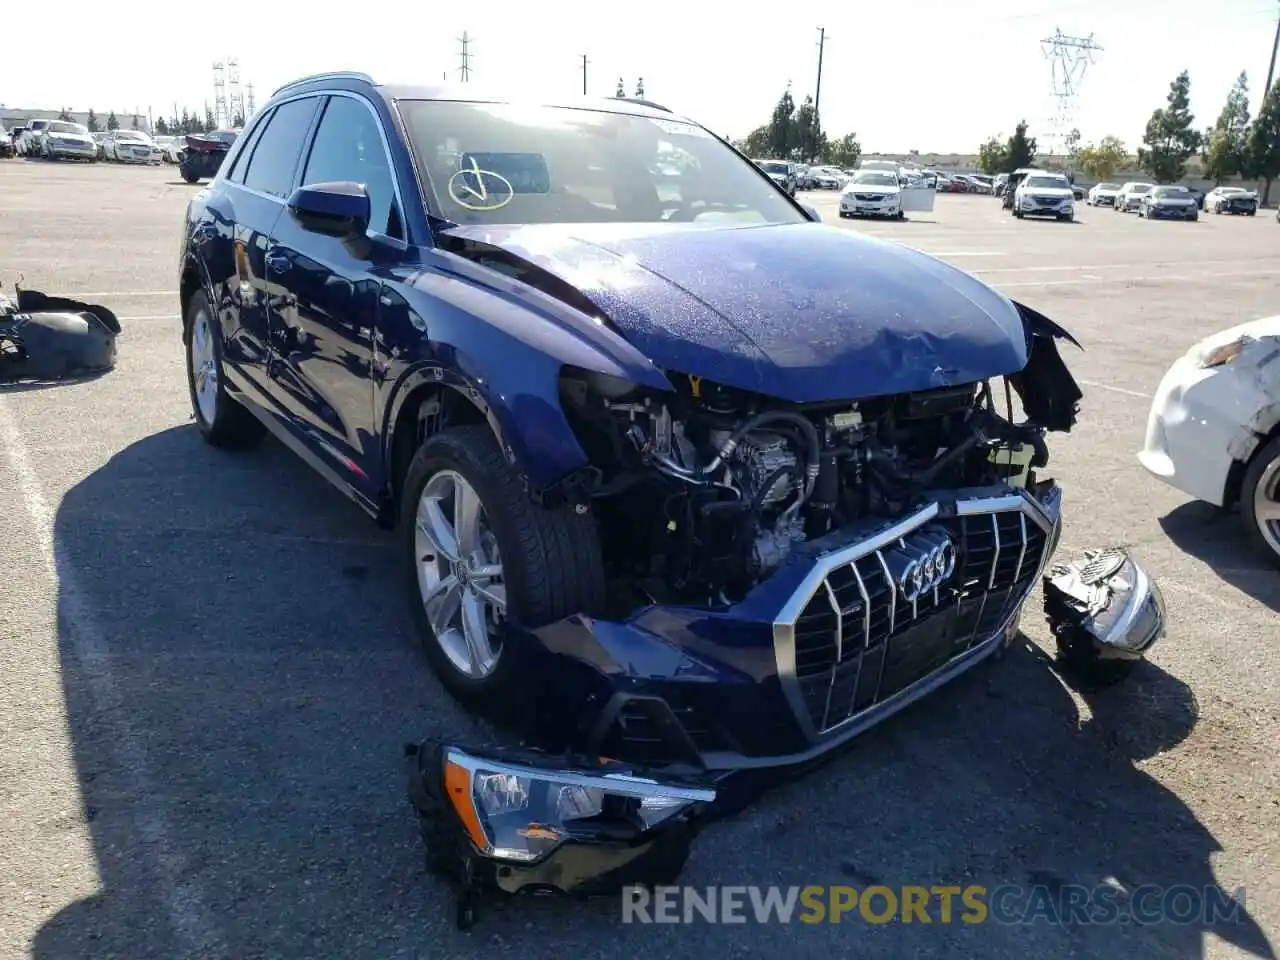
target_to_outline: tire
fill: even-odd
[[[488,619],[496,608],[484,606],[480,590],[501,586],[505,601],[503,618],[532,629],[578,613],[597,615],[604,607],[605,581],[600,541],[593,514],[569,505],[551,508],[535,505],[486,425],[448,428],[428,439],[416,453],[406,473],[400,504],[401,552],[413,622],[434,672],[452,695],[464,704],[492,713],[505,713],[527,696],[533,651],[517,645],[515,630],[503,635]],[[463,485],[478,498],[475,544],[480,545],[469,564],[456,613],[450,617],[444,636],[438,635],[427,613],[424,592],[443,581],[455,567],[440,560],[422,562],[437,550],[418,522],[426,498],[438,495],[441,519]],[[468,602],[485,627],[491,655],[477,669],[476,646],[466,642],[461,629],[463,611]],[[484,566],[500,570],[495,579],[482,581],[475,574]]]
[[[895,218],[900,221],[904,221],[906,219],[904,211],[900,208],[897,212]]]
[[[1280,520],[1273,519],[1269,521],[1258,517],[1258,505],[1280,501],[1280,437],[1276,437],[1263,446],[1251,460],[1242,480],[1240,499],[1240,512],[1250,539],[1254,545],[1273,565],[1280,567]]]
[[[1247,212],[1247,216],[1248,216],[1252,217],[1256,215],[1256,209]]]
[[[205,291],[200,290],[190,298],[186,307],[184,322],[184,341],[189,392],[194,419],[205,441],[216,448],[245,449],[257,443],[265,433],[265,427],[240,404],[226,393],[222,362],[222,342],[215,329],[214,314]],[[211,393],[203,394],[197,382],[204,384],[211,373],[215,382]]]
[[[187,183],[192,184],[196,184],[200,179],[199,175],[186,166],[180,167],[180,174]]]

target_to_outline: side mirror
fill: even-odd
[[[802,204],[800,205],[810,220],[814,222],[821,222],[821,217],[818,211],[812,206]]]
[[[305,230],[342,239],[363,235],[368,227],[371,214],[370,200],[364,187],[358,183],[342,181],[304,185],[294,190],[288,201],[289,212]]]

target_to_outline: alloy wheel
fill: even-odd
[[[194,394],[199,414],[206,424],[212,425],[216,420],[219,373],[213,341],[213,333],[208,309],[202,306],[197,312],[192,327],[189,350]]]
[[[498,628],[506,614],[506,596],[500,552],[479,495],[469,482],[454,470],[444,470],[431,477],[420,495],[416,513],[414,540],[419,588],[426,615],[438,644],[454,668],[467,677],[478,680],[491,676],[498,664],[502,651]]]
[[[1268,546],[1275,554],[1280,555],[1280,458],[1275,458],[1264,469],[1254,489],[1253,500],[1254,517],[1259,531]]]

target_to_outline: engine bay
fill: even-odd
[[[660,394],[602,374],[567,370],[561,381],[561,402],[597,474],[591,492],[599,524],[614,605],[630,608],[648,603],[692,603],[719,606],[736,602],[786,561],[796,546],[866,519],[900,517],[922,502],[930,491],[995,484],[1026,485],[1031,470],[1048,462],[1043,428],[1030,421],[1015,423],[1013,394],[1018,381],[998,380],[862,400],[795,404],[681,375],[669,375],[676,390]]]

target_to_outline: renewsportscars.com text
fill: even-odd
[[[824,923],[1017,924],[1046,923],[1056,925],[1161,924],[1194,925],[1243,922],[1245,915],[1245,889],[1230,894],[1217,887],[1143,885],[1128,891],[1111,884],[1093,886],[948,885],[856,888],[851,886],[758,887],[754,886],[628,888],[622,892],[622,918],[624,923]]]

